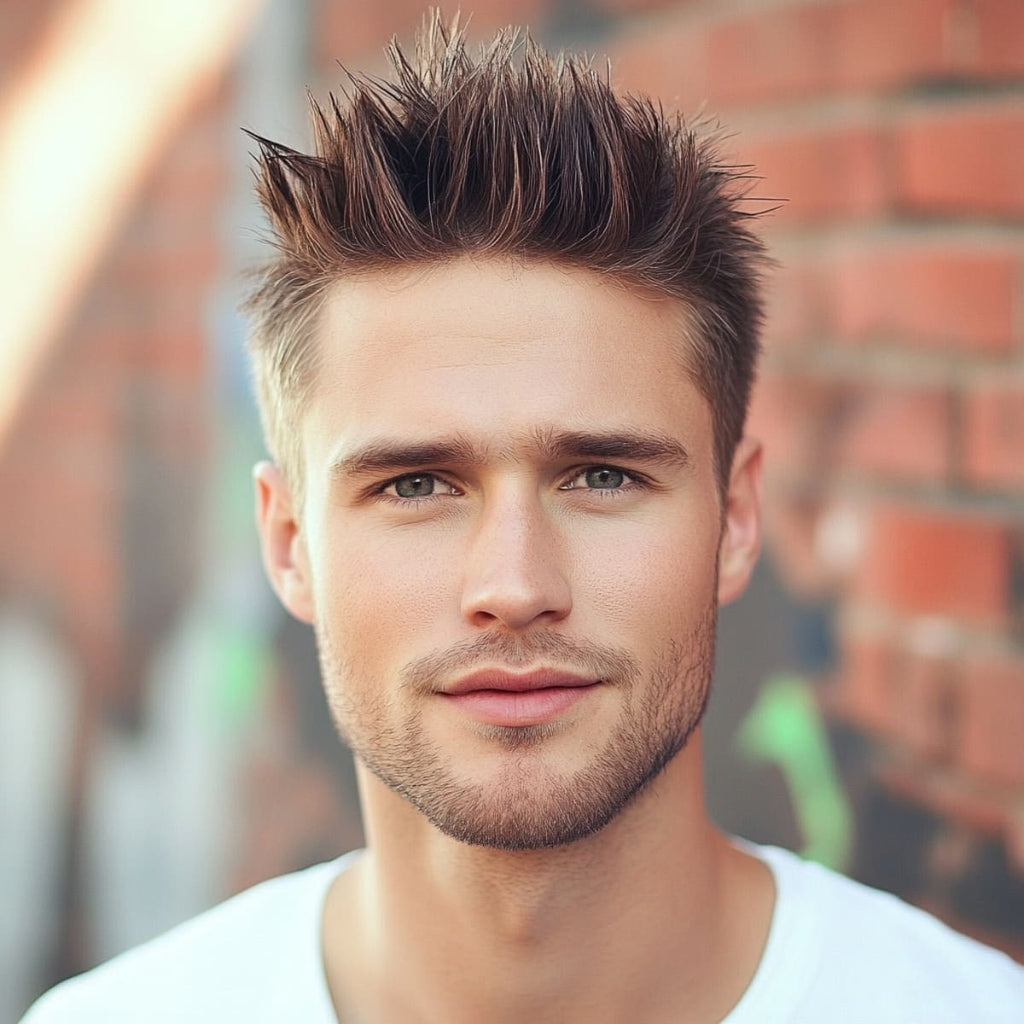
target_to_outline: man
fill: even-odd
[[[699,727],[710,685],[717,606],[742,593],[759,552],[761,451],[742,431],[756,359],[762,248],[749,229],[741,180],[716,162],[713,146],[645,101],[619,98],[578,60],[554,59],[503,34],[476,62],[435,17],[414,63],[392,48],[396,82],[357,84],[348,106],[316,111],[317,156],[305,156],[263,140],[259,189],[279,246],[250,302],[253,354],[266,434],[276,461],[256,468],[257,517],[267,573],[286,608],[315,627],[330,711],[358,760],[367,850],[261,886],[49,995],[27,1019],[34,1024],[62,1021],[532,1022],[1010,1021],[1024,1019],[1023,973],[1007,958],[957,935],[920,912],[775,850],[758,849],[718,834],[703,810]]]

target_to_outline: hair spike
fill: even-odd
[[[434,10],[425,17],[412,57],[393,39],[385,49],[394,74],[386,80],[344,71],[346,87],[323,105],[310,97],[315,153],[307,155],[253,134],[257,147],[257,193],[270,222],[277,256],[261,270],[247,306],[252,322],[250,344],[268,445],[291,476],[300,472],[295,427],[317,363],[311,328],[330,282],[358,272],[418,262],[438,262],[463,254],[548,260],[579,266],[662,292],[685,303],[700,331],[688,354],[691,371],[713,409],[718,477],[724,483],[742,430],[756,364],[761,308],[759,285],[765,250],[749,226],[756,212],[744,207],[753,179],[748,168],[726,166],[718,157],[722,131],[709,121],[688,123],[647,98],[613,92],[609,62],[601,75],[589,56],[546,53],[524,30],[503,29],[471,57],[459,16],[447,23]]]

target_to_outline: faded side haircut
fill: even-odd
[[[312,106],[316,153],[307,155],[258,136],[257,192],[272,229],[276,257],[260,270],[246,306],[257,391],[268,447],[298,492],[302,491],[299,421],[318,363],[314,329],[330,283],[349,275],[415,263],[438,263],[465,255],[544,260],[579,267],[683,300],[690,325],[685,363],[713,411],[716,474],[723,489],[742,433],[757,360],[764,247],[751,230],[746,169],[723,165],[714,137],[643,98],[617,94],[585,57],[549,54],[514,30],[505,30],[473,55],[457,25],[448,28],[437,14],[427,17],[411,60],[395,41],[386,50],[395,75],[388,81],[352,75],[345,96]]]

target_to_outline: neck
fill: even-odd
[[[464,845],[441,834],[399,797],[361,770],[369,855],[339,879],[328,900],[323,933],[328,976],[341,1021],[490,1021],[496,1024],[530,1021],[717,1020],[730,1010],[752,977],[766,936],[772,898],[768,871],[731,847],[708,823],[702,804],[699,742],[692,742],[611,825],[590,838],[556,849],[510,852]]]

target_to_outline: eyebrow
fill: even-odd
[[[654,433],[627,431],[623,432],[555,431],[536,431],[533,436],[538,449],[550,460],[575,458],[610,459],[623,459],[632,461],[655,462],[684,466],[689,463],[690,457],[686,448],[676,439],[669,435]]]
[[[483,452],[477,447],[460,436],[436,441],[422,442],[406,442],[381,439],[370,441],[352,451],[333,460],[330,467],[331,475],[356,476],[427,465],[471,464],[482,460]]]
[[[460,436],[421,442],[381,439],[372,440],[332,460],[330,471],[333,476],[359,476],[429,466],[462,465],[481,465],[493,456],[504,461],[512,460],[515,449],[524,443],[549,461],[573,459],[617,459],[649,463],[656,462],[683,467],[691,461],[687,449],[675,438],[664,434],[633,431],[593,432],[538,429],[523,438],[514,438],[496,454]]]

